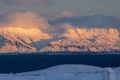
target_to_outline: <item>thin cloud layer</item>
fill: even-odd
[[[77,16],[77,14],[73,12],[69,11],[63,11],[60,13],[53,14],[52,18],[53,17],[57,18],[64,17],[70,17]]]
[[[41,4],[39,5],[44,4],[50,4],[56,2],[53,0],[2,0],[5,4],[12,5],[38,5]]]

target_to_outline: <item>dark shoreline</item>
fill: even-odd
[[[93,53],[80,53],[74,52],[76,53],[64,53],[58,54],[52,53],[48,54],[50,53],[43,54],[39,53],[34,54],[36,53],[27,54],[29,53],[25,54],[6,54],[8,55],[4,54],[0,55],[0,73],[16,73],[25,72],[29,71],[40,70],[50,67],[58,65],[67,64],[75,64],[88,65],[102,67],[120,67],[120,53],[99,53],[101,54],[95,53],[97,54]]]
[[[111,54],[120,54],[120,51],[115,51],[113,52],[32,52],[22,53],[18,52],[12,53],[0,53],[0,55],[31,55],[29,54],[34,55],[34,54],[45,55],[65,55],[72,54],[72,55],[76,54],[80,54],[84,55],[85,54],[90,55],[88,54],[92,55],[97,54],[98,55]]]

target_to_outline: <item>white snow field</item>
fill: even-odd
[[[0,80],[120,80],[120,68],[114,68],[116,69],[108,68],[102,68],[90,66],[84,65],[57,65],[59,66],[52,67],[47,69],[35,71],[21,73],[13,74],[0,74]]]

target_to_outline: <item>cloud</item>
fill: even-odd
[[[12,5],[37,5],[46,4],[50,4],[56,2],[53,0],[2,0],[5,4]]]
[[[63,37],[68,38],[75,39],[79,39],[79,36],[75,27],[69,24],[65,24],[63,25],[65,30],[65,31],[62,35]]]
[[[15,12],[10,14],[5,17],[2,23],[0,23],[0,34],[7,36],[13,39],[13,40],[18,39],[18,38],[27,42],[27,43],[31,43],[31,41],[35,41],[34,42],[38,41],[42,39],[51,39],[52,37],[51,35],[55,33],[55,34],[59,34],[63,36],[62,37],[74,39],[87,38],[93,37],[95,35],[99,35],[97,31],[99,30],[93,28],[93,30],[89,29],[76,26],[74,26],[70,24],[62,24],[50,25],[46,19],[34,13],[30,12],[23,13],[17,12]],[[113,32],[107,33],[106,32],[106,35],[112,33],[111,35],[113,36],[118,34],[118,31],[116,31],[113,29]],[[105,31],[107,32],[107,29],[100,29],[101,33],[105,33],[103,32],[101,31]],[[112,30],[112,29],[110,30],[111,32]]]
[[[13,13],[12,13],[7,16],[6,15],[7,20],[8,21],[6,21],[8,25],[11,25],[17,27],[30,28],[34,28],[32,27],[39,28],[42,30],[45,30],[49,25],[46,19],[34,13],[30,12],[23,13],[15,12]]]
[[[49,15],[50,17],[55,18],[68,17],[69,18],[70,17],[77,16],[79,14],[69,11],[64,11],[60,12],[57,12],[51,15]]]
[[[59,18],[60,17],[70,17],[75,16],[75,13],[68,11],[64,11],[60,13],[55,14],[57,15],[55,16]]]
[[[46,20],[42,17],[41,17],[34,13],[29,12],[25,13],[20,13],[16,12],[11,14],[10,13],[7,17],[6,15],[6,20],[8,20],[2,23],[1,24],[0,29],[0,33],[10,37],[11,38],[17,39],[19,38],[27,42],[28,43],[30,43],[32,41],[38,41],[42,39],[48,39],[52,37],[46,32],[44,31],[48,29],[49,25],[47,22],[47,20]]]
[[[98,27],[105,28],[109,27],[110,28],[111,27],[118,28],[119,30],[120,26],[120,21],[118,17],[106,15],[104,14],[90,14],[92,15],[78,16],[66,17],[62,16],[64,17],[59,17],[55,19],[51,20],[49,20],[50,25],[51,24],[55,24],[53,25],[58,24],[67,23],[77,26],[92,27],[90,28],[94,27]]]

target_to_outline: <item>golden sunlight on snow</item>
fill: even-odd
[[[109,29],[105,28],[75,28],[74,26],[67,24],[64,26],[66,27],[66,31],[62,36],[67,38],[78,39],[89,39],[95,37],[99,37],[108,39],[112,38],[113,39],[119,39],[119,35],[120,35],[118,30],[113,28],[107,28]]]
[[[50,38],[49,34],[45,33],[40,30],[36,28],[30,28],[26,29],[21,27],[7,27],[0,29],[0,34],[1,32],[3,36],[4,35],[10,38],[15,39],[19,38],[25,40],[28,44],[30,40],[35,41],[39,41],[41,39],[49,39]]]

